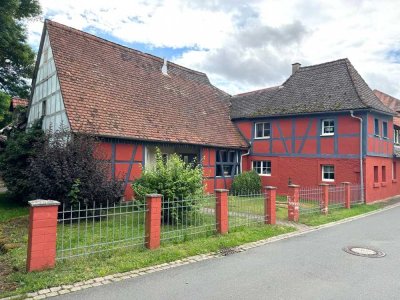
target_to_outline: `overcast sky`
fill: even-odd
[[[175,0],[167,1],[97,0],[93,1],[79,0],[40,0],[43,10],[43,18],[47,18],[133,48],[162,57],[187,67],[206,73],[214,85],[232,94],[281,84],[290,75],[292,62],[300,62],[303,66],[321,63],[347,57],[353,64],[370,86],[400,98],[400,0],[362,1],[363,0],[324,1],[310,0],[306,1],[286,0],[253,1],[229,0]],[[43,25],[43,21],[28,22],[29,43],[37,50]]]

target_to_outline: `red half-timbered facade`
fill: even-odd
[[[380,95],[375,95],[347,59],[306,67],[294,63],[292,75],[280,86],[238,95],[232,97],[211,84],[206,74],[185,68],[148,54],[113,43],[75,29],[47,20],[44,27],[32,84],[33,88],[29,106],[28,126],[42,116],[44,129],[56,128],[62,125],[73,132],[95,133],[100,139],[101,159],[110,165],[110,175],[124,182],[124,196],[127,201],[134,198],[130,183],[141,176],[143,170],[154,165],[156,149],[166,158],[173,153],[179,154],[185,162],[198,162],[203,166],[205,191],[210,193],[219,188],[230,188],[233,178],[240,172],[253,169],[260,174],[263,185],[277,186],[280,193],[285,193],[289,182],[311,187],[324,182],[335,185],[343,182],[364,183],[366,201],[379,200],[399,194],[398,174],[400,165],[397,158],[398,152],[394,146],[400,139],[393,122],[394,111],[379,100]]]

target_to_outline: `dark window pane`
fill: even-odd
[[[257,123],[256,126],[256,137],[263,137],[263,124],[261,123]]]

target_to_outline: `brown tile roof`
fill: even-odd
[[[298,71],[293,74],[279,87],[271,88],[249,93],[237,95],[232,98],[232,110],[233,114],[232,118],[247,118],[269,116],[304,114],[307,113],[345,111],[359,109],[373,109],[384,113],[393,115],[394,111],[382,104],[353,66],[348,59],[340,59],[338,60],[312,66],[300,67]],[[246,103],[251,103],[251,107],[246,106]]]
[[[18,106],[27,107],[29,102],[27,99],[23,99],[18,97],[14,97],[11,99],[10,106],[10,110],[12,111]]]
[[[205,74],[168,62],[168,77],[162,74],[163,59],[113,43],[69,27],[47,20],[44,25],[48,32],[67,114],[73,131],[94,131],[101,136],[156,141],[240,148],[248,147],[247,143],[230,120],[229,114],[230,96],[212,85]]]
[[[385,93],[375,89],[376,90],[373,90],[374,93],[381,102],[388,107],[396,112],[397,114],[393,119],[394,125],[399,126],[400,128],[400,100],[396,98]]]

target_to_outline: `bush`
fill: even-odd
[[[156,157],[156,164],[154,168],[150,169],[145,169],[142,174],[141,178],[137,179],[132,185],[135,195],[135,200],[144,202],[146,194],[158,193],[163,195],[163,200],[162,204],[163,212],[163,223],[176,224],[190,222],[192,217],[197,211],[197,206],[199,199],[203,193],[202,174],[202,170],[201,166],[195,166],[191,164],[187,164],[176,154],[171,155],[166,162],[163,159],[160,150],[157,148]],[[184,203],[178,199],[185,199]],[[191,199],[189,202],[185,200]]]
[[[28,167],[31,159],[37,155],[36,150],[31,146],[35,144],[44,142],[44,134],[41,128],[41,121],[37,121],[26,131],[23,129],[14,128],[8,137],[5,147],[0,154],[0,172],[7,188],[10,193],[12,200],[19,202],[24,203],[32,199],[33,188],[30,176],[27,172]]]
[[[95,137],[89,135],[75,134],[71,134],[66,130],[62,129],[51,133],[46,133],[44,142],[37,143],[33,146],[36,155],[30,159],[30,163],[28,171],[33,188],[33,192],[36,198],[54,199],[63,203],[67,207],[71,206],[75,208],[79,205],[83,206],[91,207],[95,201],[97,206],[108,203],[112,204],[119,201],[123,195],[122,182],[110,178],[110,166],[101,159],[103,154],[98,151],[98,142]]]
[[[234,177],[231,187],[231,192],[235,194],[261,193],[260,192],[262,187],[260,176],[253,170],[253,171],[244,172]]]

